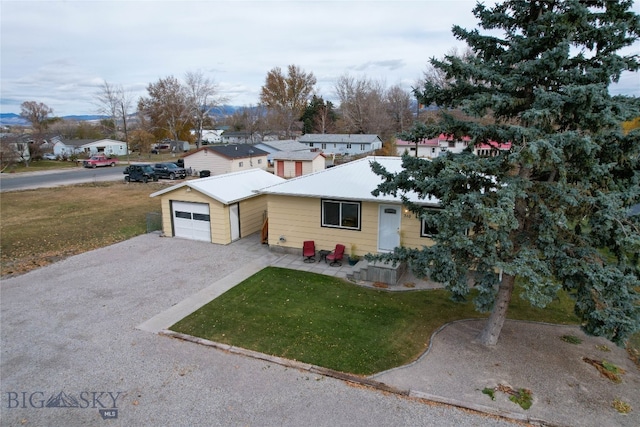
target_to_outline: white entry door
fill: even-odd
[[[239,211],[239,207],[237,203],[229,206],[229,217],[231,233],[231,241],[239,240],[240,236],[240,228]]]
[[[400,245],[401,206],[393,205],[379,205],[379,222],[378,245],[378,252],[391,252]]]
[[[195,240],[199,240],[211,242],[211,227],[209,205],[202,203],[198,203],[171,201],[174,231],[174,236]]]

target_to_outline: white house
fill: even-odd
[[[417,143],[398,139],[396,141],[396,151],[399,156],[405,153],[405,152],[412,156],[416,156],[417,151],[417,157],[435,158],[447,152],[455,153],[459,153],[468,147],[471,137],[465,137],[461,139],[456,139],[449,135],[440,134],[438,137],[430,139],[423,139]],[[474,154],[481,156],[491,156],[496,154],[498,150],[507,150],[511,148],[511,143],[505,143],[501,144],[491,141],[488,143],[476,144],[474,147]]]
[[[221,135],[225,131],[216,129],[214,130],[203,129],[202,132],[201,138],[203,142],[206,142],[210,144],[218,143],[222,143],[222,139]]]
[[[323,151],[325,153],[353,155],[368,153],[372,152],[378,149],[382,148],[382,141],[377,135],[369,134],[305,134],[298,138],[298,142],[305,144],[311,149]]]
[[[83,152],[90,155],[101,153],[114,156],[127,155],[127,145],[125,142],[107,139],[100,140],[84,144],[80,147]]]
[[[82,146],[89,143],[93,142],[94,140],[83,139],[75,140],[63,140],[56,137],[53,147],[53,154],[61,158],[70,156],[74,154],[79,154],[83,152]]]

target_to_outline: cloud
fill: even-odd
[[[422,75],[431,57],[441,57],[453,47],[465,47],[450,34],[454,23],[466,28],[475,28],[476,20],[471,13],[475,0],[443,1],[270,1],[73,1],[54,0],[45,2],[3,1],[0,17],[0,48],[3,57],[0,63],[1,112],[19,112],[19,105],[26,100],[35,100],[51,106],[57,115],[93,113],[95,95],[103,81],[122,86],[137,98],[146,95],[146,86],[170,75],[182,79],[187,71],[201,70],[218,84],[221,93],[236,105],[256,105],[259,101],[260,89],[269,70],[294,64],[317,76],[317,94],[331,100],[336,79],[345,73],[352,72],[402,87],[409,90]],[[630,80],[622,79],[616,90],[640,92]]]

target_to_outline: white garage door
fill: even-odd
[[[172,201],[172,213],[175,237],[180,237],[195,240],[199,240],[211,242],[211,230],[209,208],[209,204]]]

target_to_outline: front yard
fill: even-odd
[[[452,302],[446,290],[391,292],[363,287],[332,277],[294,270],[268,267],[214,300],[173,326],[172,330],[210,340],[354,374],[368,375],[408,363],[414,360],[426,349],[431,335],[445,323],[460,319],[482,317],[469,302],[462,304]],[[578,320],[572,313],[572,302],[565,295],[543,310],[534,308],[516,296],[511,304],[509,317],[513,319],[532,320],[563,324],[575,324]]]

